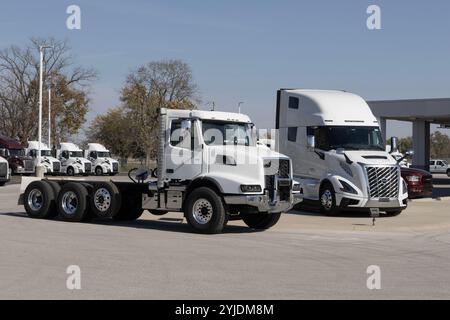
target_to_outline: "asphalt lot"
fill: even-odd
[[[368,216],[348,213],[338,217],[326,217],[314,212],[294,211],[283,216],[279,224],[269,231],[256,232],[247,228],[239,221],[230,222],[222,235],[201,235],[192,233],[180,214],[173,213],[160,217],[144,214],[141,219],[130,223],[117,223],[105,220],[88,223],[70,223],[54,220],[34,220],[27,217],[22,207],[16,205],[19,185],[11,184],[0,189],[0,299],[79,299],[142,299],[332,299],[392,299],[396,298],[415,299],[450,299],[450,202],[447,198],[440,201],[428,199],[413,201],[405,212],[396,217],[385,217],[377,219],[375,227]],[[369,275],[365,272],[370,264],[381,267],[381,290],[369,290],[365,284]],[[81,290],[68,290],[66,268],[70,265],[78,265],[81,269]]]

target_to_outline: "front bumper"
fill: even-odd
[[[366,209],[373,208],[387,209],[400,208],[407,208],[407,202],[408,194],[401,195],[397,198],[381,198],[383,199],[360,197],[352,194],[342,193],[336,193],[336,204],[342,208],[349,208],[347,209],[356,208]]]
[[[257,208],[259,212],[278,213],[289,211],[292,207],[299,203],[303,200],[303,194],[299,193],[291,193],[290,201],[281,201],[277,200],[272,202],[270,199],[268,192],[260,195],[237,195],[225,196],[224,200],[227,205],[242,205],[249,206]]]

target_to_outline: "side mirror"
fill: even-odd
[[[307,148],[311,150],[314,150],[315,148],[315,136],[311,135],[308,135],[307,138]]]
[[[0,156],[6,158],[7,156],[7,154],[6,149],[0,149]]]
[[[392,137],[391,140],[391,149],[390,153],[393,153],[398,151],[398,138],[396,137]]]

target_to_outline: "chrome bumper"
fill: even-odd
[[[241,195],[225,196],[224,199],[225,203],[229,205],[246,205],[251,206],[257,208],[259,212],[277,213],[288,211],[295,205],[299,203],[303,200],[303,194],[297,193],[292,193],[289,201],[270,201],[270,197],[267,193],[260,195]]]

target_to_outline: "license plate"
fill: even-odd
[[[370,213],[371,217],[379,217],[380,215],[380,209],[378,208],[370,208]]]

